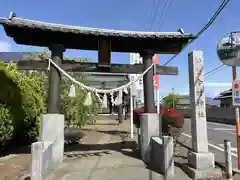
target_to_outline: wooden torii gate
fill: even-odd
[[[180,32],[147,32],[125,31],[91,28],[58,24],[35,21],[16,17],[16,13],[10,13],[9,18],[0,18],[0,24],[4,27],[6,34],[14,40],[18,44],[47,47],[51,50],[51,59],[58,65],[66,71],[93,72],[127,73],[136,74],[140,74],[152,65],[152,58],[154,54],[175,54],[181,51],[188,41],[195,38],[193,35]],[[49,77],[48,106],[48,114],[60,114],[60,87],[61,75],[53,65],[50,70]],[[68,61],[63,59],[63,54],[66,49],[77,49],[98,51],[98,63],[84,63]],[[154,70],[152,67],[144,76],[143,80],[144,88],[144,97],[145,113],[155,113],[156,110],[154,102],[154,93],[153,80]],[[143,59],[143,64],[130,65],[128,64],[111,64],[111,52],[115,52],[130,53],[130,52],[139,53]],[[46,69],[47,65],[46,61],[25,60],[18,63],[18,67],[21,69],[30,70],[41,70]],[[156,75],[177,75],[178,71],[177,67],[170,67],[156,66]]]

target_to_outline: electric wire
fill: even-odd
[[[229,67],[224,64],[222,64],[220,65],[215,68],[214,68],[211,70],[205,73],[204,72],[204,77],[208,77],[220,71],[221,70],[226,69],[224,68]],[[189,86],[189,84],[185,84],[184,86]]]
[[[164,17],[166,16],[167,12],[171,5],[172,1],[173,0],[165,0],[165,3],[159,19],[156,24],[156,26],[155,30],[159,29],[158,30],[159,32],[163,24],[165,18]]]
[[[189,41],[187,45],[178,53],[174,55],[165,63],[164,64],[163,66],[166,66],[168,64],[174,59],[184,50],[197,39],[199,38],[201,34],[207,30],[215,21],[216,19],[220,14],[226,6],[230,1],[231,0],[224,0],[220,5],[219,7],[211,18],[205,26],[196,34],[196,38]]]
[[[153,12],[152,21],[150,21],[149,28],[148,26],[149,30],[153,27],[153,26],[155,22],[157,15],[158,11],[159,13],[159,8],[161,4],[161,2],[164,0],[158,0],[158,3],[157,3],[155,11]]]
[[[153,9],[154,9],[155,1],[157,0],[153,0],[153,2],[151,8],[149,8],[149,12],[148,15],[149,13],[148,18],[146,25],[145,26],[145,30],[147,30],[149,26],[149,22],[151,21]],[[150,22],[150,24],[151,24],[151,23]]]

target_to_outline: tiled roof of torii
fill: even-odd
[[[30,45],[35,45],[44,46],[51,45],[48,43],[54,43],[63,44],[67,48],[72,49],[76,49],[97,50],[97,40],[102,39],[107,39],[111,40],[112,44],[112,51],[121,52],[136,52],[143,49],[147,48],[153,50],[157,53],[177,53],[187,44],[190,39],[197,38],[191,34],[187,34],[179,32],[143,32],[135,31],[115,30],[95,28],[84,27],[68,25],[43,22],[32,20],[15,17],[14,13],[12,17],[6,18],[0,18],[0,24],[3,25],[8,36],[13,37],[16,43]]]

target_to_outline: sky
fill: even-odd
[[[187,33],[195,34],[206,24],[220,4],[222,0],[203,0],[199,1],[185,0],[181,1],[177,0],[172,0],[168,8],[160,19],[163,9],[166,0],[157,0],[155,2],[161,1],[158,10],[156,5],[152,8],[154,0],[123,0],[119,1],[101,0],[44,0],[38,1],[26,0],[0,0],[0,17],[7,17],[11,11],[15,13],[19,17],[48,22],[81,26],[113,29],[141,31],[153,31],[174,32],[181,28]],[[226,34],[234,30],[240,30],[240,23],[239,21],[240,13],[239,9],[240,5],[240,0],[230,0],[230,2],[217,19],[213,25],[192,44],[187,48],[168,65],[179,67],[179,76],[161,76],[159,84],[160,86],[160,95],[164,96],[171,92],[173,87],[176,93],[185,94],[189,92],[187,84],[189,80],[188,75],[188,54],[193,50],[202,50],[204,55],[204,71],[207,72],[222,64],[218,58],[216,52],[217,43]],[[227,67],[205,78],[205,96],[214,97],[222,91],[231,88],[232,76],[231,67]],[[11,51],[42,51],[42,48],[29,46],[19,45],[14,42],[11,38],[7,37],[2,27],[0,27],[0,52]],[[66,56],[78,57],[90,57],[95,63],[97,60],[97,52],[93,51],[71,50],[67,50],[65,53]],[[112,62],[115,63],[129,64],[129,54],[125,53],[112,53]],[[173,55],[159,55],[159,65],[163,64]],[[149,19],[150,9],[157,14]],[[150,26],[146,27],[149,22],[153,22]]]

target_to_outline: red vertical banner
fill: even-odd
[[[157,75],[156,74],[153,78],[154,86],[154,90],[157,90],[159,87],[159,76]],[[156,53],[153,57],[152,61],[154,64],[158,64],[159,63],[159,59],[157,54]]]

